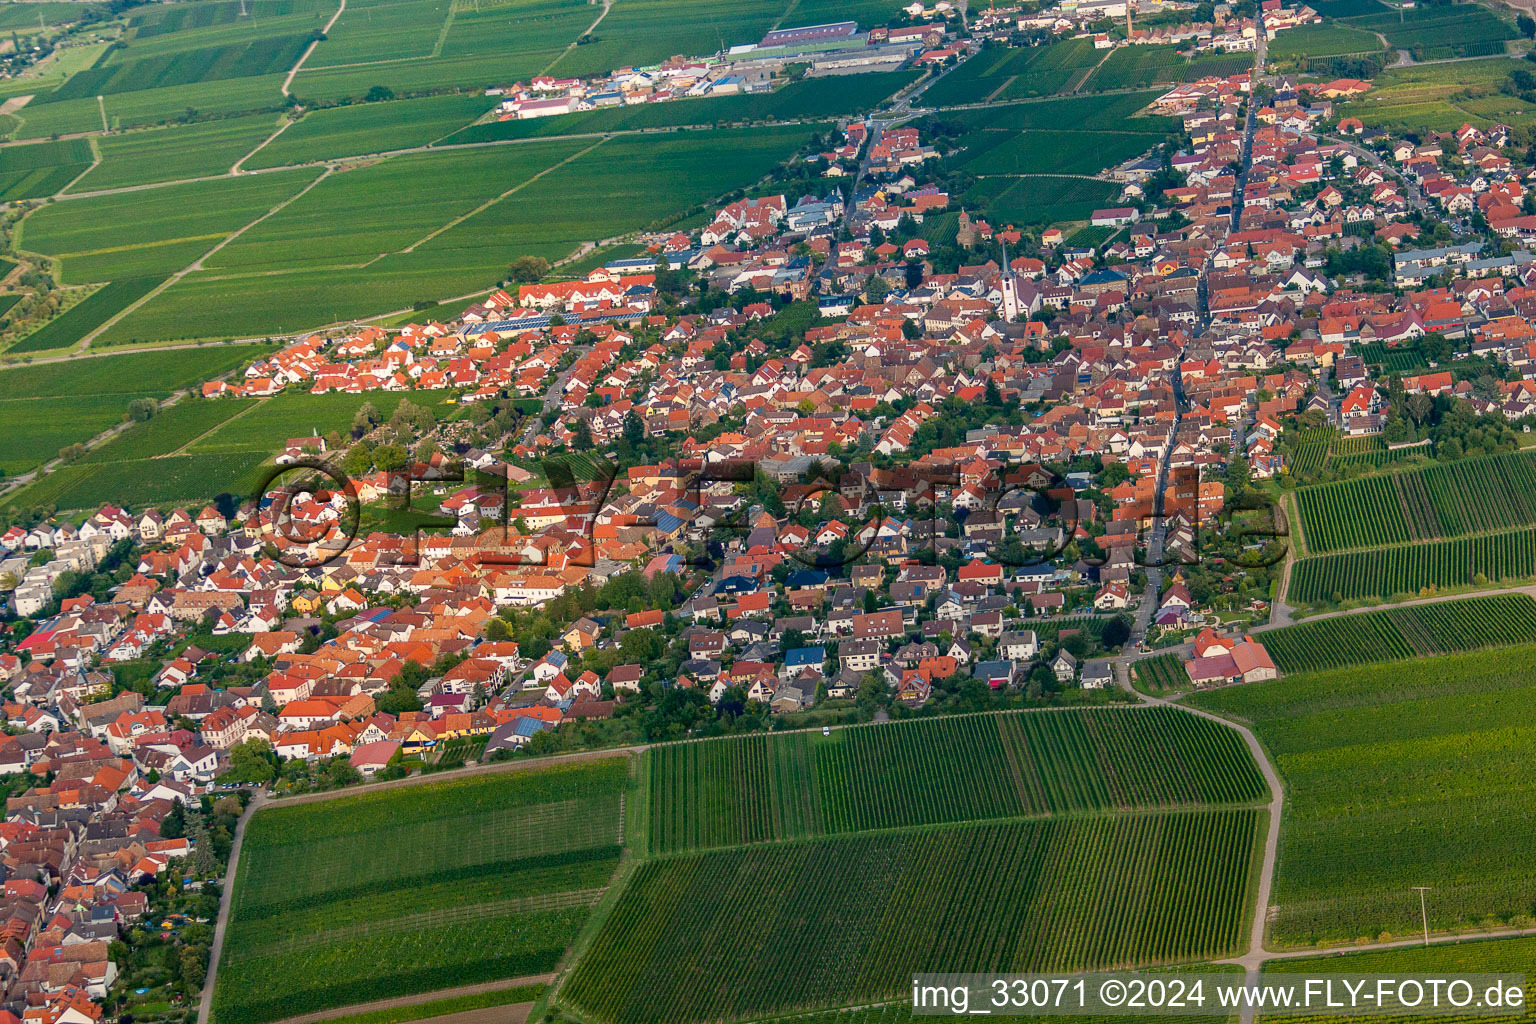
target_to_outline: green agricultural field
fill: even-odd
[[[1522,451],[1445,463],[1384,476],[1374,476],[1298,489],[1295,493],[1307,548],[1310,553],[1324,553],[1353,548],[1438,539],[1536,524],[1536,457]]]
[[[648,753],[651,834],[655,851],[663,853],[885,828],[1119,808],[1251,802],[1264,796],[1265,785],[1235,731],[1172,709],[1093,709],[1056,712],[969,716],[839,730],[828,736],[804,732],[659,746]]]
[[[1287,60],[1297,58],[1380,52],[1384,47],[1373,32],[1336,23],[1320,25],[1306,25],[1287,29],[1277,34],[1276,38],[1268,44],[1267,54],[1270,60]]]
[[[1135,662],[1132,669],[1133,681],[1139,691],[1154,694],[1190,689],[1191,683],[1180,656],[1172,654],[1163,654]]]
[[[241,500],[251,497],[261,484],[258,470],[266,457],[260,453],[241,452],[215,455],[177,455],[141,460],[89,464],[87,472],[73,477],[68,487],[53,489],[52,503],[63,509],[91,509],[107,503],[134,508],[208,500],[226,492]]]
[[[280,87],[283,74],[255,76],[113,93],[99,102],[95,95],[48,102],[33,101],[13,114],[19,124],[12,129],[12,137],[20,139],[42,139],[53,135],[178,124],[188,119],[190,110],[197,121],[268,111],[274,116],[284,107]]]
[[[708,54],[734,45],[757,42],[789,9],[785,0],[709,0],[703,3],[680,0],[617,0],[596,33],[596,41],[569,50],[555,62],[550,72],[564,76],[597,74],[628,65],[648,65],[677,54]]]
[[[89,168],[94,159],[90,141],[85,139],[71,139],[0,148],[0,201],[47,197],[59,191]]]
[[[141,191],[61,201],[38,208],[24,220],[15,243],[19,249],[60,259],[63,279],[73,284],[171,273],[183,269],[230,234],[296,194],[320,173],[307,169],[169,186]]]
[[[125,419],[130,401],[138,397],[163,398],[178,389],[217,376],[271,349],[265,346],[237,346],[182,352],[168,351],[62,361],[0,370],[0,421],[7,425],[7,445],[0,459],[0,470],[11,476],[28,470],[53,457],[66,445],[82,442]]]
[[[22,339],[6,351],[8,355],[65,348],[73,345],[127,307],[147,294],[164,281],[164,277],[139,277],[124,279],[105,285]]]
[[[1421,913],[1415,884],[1433,887],[1427,903],[1430,930],[1477,928],[1503,922],[1527,924],[1536,895],[1536,852],[1526,840],[1536,803],[1536,783],[1527,767],[1536,744],[1536,660],[1528,647],[1292,676],[1278,682],[1208,691],[1189,698],[1197,706],[1250,721],[1284,777],[1286,798],[1272,907],[1269,948],[1417,936]]]
[[[1017,133],[989,132],[985,134],[998,137],[994,144],[977,150],[974,156],[960,164],[966,170],[979,176],[1032,174],[1093,175],[1104,168],[1143,154],[1161,143],[1164,137],[1160,135],[1104,132],[1094,134],[1092,147],[1083,146],[1084,134],[1074,131],[1037,131]],[[983,145],[989,140],[977,140]]]
[[[909,992],[902,1000],[884,1004],[818,1011],[774,1018],[774,1024],[928,1024],[933,1019],[923,1014],[914,1014]],[[1239,1017],[1216,1014],[1210,1016],[1180,1015],[1176,1019],[1182,1024],[1234,1024]],[[1041,1024],[1048,1018],[1040,1017],[987,1014],[987,1021],[1003,1024]],[[1098,1017],[1085,1015],[1073,1017],[1077,1024],[1133,1024],[1137,1017]],[[1236,981],[1240,968],[1201,965],[1201,973],[1233,973]],[[1144,973],[1153,974],[1159,971],[1153,967]]]
[[[247,403],[222,398],[208,404],[234,406],[243,413],[237,418],[231,417],[218,429],[192,440],[188,450],[193,453],[206,454],[253,452],[276,455],[288,439],[308,435],[347,431],[360,407],[370,403],[387,419],[402,400],[417,406],[427,406],[440,414],[447,410],[428,395],[373,394],[369,395],[332,394],[316,395],[295,392],[257,401],[255,407],[245,411]]]
[[[1486,973],[1529,974],[1532,963],[1536,961],[1536,938],[1524,937],[1493,940],[1470,940],[1426,947],[1410,946],[1394,949],[1269,961],[1262,970],[1267,975],[1305,974],[1325,977],[1331,974],[1385,974],[1447,977],[1459,974]],[[1395,1015],[1384,1018],[1394,1022],[1421,1024],[1438,1021],[1448,1024],[1468,1024],[1478,1018],[1472,1015]],[[1304,1019],[1315,1024],[1345,1024],[1349,1017],[1316,1014],[1301,1018],[1265,1014],[1266,1024],[1299,1024]],[[1528,977],[1524,1012],[1504,1014],[1503,1020],[1529,1022],[1533,1015],[1531,1007],[1536,996],[1536,983]],[[1427,896],[1427,902],[1437,899],[1432,891]]]
[[[1144,88],[1160,82],[1171,83],[1180,80],[1182,67],[1187,63],[1187,58],[1182,57],[1173,46],[1138,45],[1119,48],[1112,51],[1104,62],[1094,72],[1086,84],[1087,88],[1094,91],[1128,88]]]
[[[310,59],[316,68],[338,65],[378,62],[433,55],[434,45],[453,6],[452,0],[354,0],[342,14]]]
[[[1444,590],[1488,583],[1506,583],[1536,577],[1536,530],[1525,528],[1440,542],[1407,544],[1299,559],[1294,565],[1287,595],[1293,604],[1324,604],[1370,599],[1386,600],[1418,595],[1424,590]]]
[[[260,405],[260,399],[226,399],[210,400],[188,397],[161,411],[147,421],[136,425],[110,441],[91,451],[81,462],[88,463],[108,463],[152,459],[174,453],[233,418],[247,413]]]
[[[242,8],[241,0],[201,0],[196,3],[169,5],[150,5],[135,9],[128,22],[134,30],[134,40],[142,45],[149,39],[174,35],[179,40],[208,38],[209,31],[219,27],[251,33],[252,23],[264,30],[275,20],[307,15],[322,26],[336,7],[335,0],[246,0]],[[282,22],[282,27],[272,30],[276,34],[287,34],[295,22]]]
[[[222,174],[275,130],[278,123],[275,115],[255,114],[182,126],[143,130],[103,138],[97,141],[102,157],[101,163],[73,185],[71,192],[85,192]]]
[[[300,1013],[492,980],[538,974],[554,969],[608,883],[618,862],[628,760],[617,757],[594,762],[476,777],[260,810],[248,824],[234,888],[229,934],[214,991],[212,1020],[219,1024],[259,1024]]]
[[[1411,50],[1417,60],[1430,60],[1451,57],[1484,56],[1504,52],[1504,42],[1517,36],[1515,28],[1482,5],[1467,3],[1425,7],[1352,18],[1347,23],[1353,27],[1385,35],[1391,47]]]
[[[1385,13],[1388,8],[1378,0],[1320,0],[1309,5],[1326,17],[1337,19]]]
[[[1263,633],[1262,640],[1279,670],[1286,673],[1312,671],[1361,664],[1419,658],[1483,648],[1536,642],[1536,600],[1525,594],[1511,594],[1406,606],[1300,623]]]
[[[1077,970],[1189,961],[1230,955],[1243,948],[1255,839],[1264,813],[1249,809],[1043,820],[852,836],[673,857],[642,863],[559,996],[589,1020],[610,1024],[664,1020],[678,1024],[751,1018],[825,1007],[891,1001],[910,991],[913,971],[965,969],[977,971]]]
[[[210,260],[206,271],[190,274],[116,325],[101,339],[105,344],[299,331],[325,323],[407,309],[417,302],[438,303],[494,286],[512,258],[527,253],[559,261],[585,242],[669,223],[679,212],[755,182],[809,139],[818,124],[741,130],[691,131],[670,136],[572,140],[399,157],[333,176],[305,197],[245,234]],[[334,231],[341,211],[347,211],[349,231]],[[559,173],[537,174],[559,164]]]
[[[474,121],[494,105],[494,100],[471,94],[454,94],[382,103],[358,104],[312,111],[286,129],[244,165],[252,169],[410,148],[429,144]]]
[[[1015,178],[1001,177],[984,180],[965,195],[966,204],[980,203],[994,222],[1019,226],[1040,225],[1088,219],[1093,210],[1111,205],[1119,193],[1118,187],[1111,183],[1091,179],[1035,175]]]
[[[1107,97],[1095,96],[1066,97],[1030,103],[999,105],[984,108],[948,111],[926,117],[922,123],[927,130],[952,134],[955,128],[961,129],[962,137],[959,144],[964,145],[967,133],[985,133],[989,131],[1060,130],[1157,133],[1168,134],[1180,131],[1178,119],[1142,113],[1160,93],[1157,89],[1141,92]]]
[[[730,124],[742,122],[840,116],[873,108],[918,77],[916,72],[907,71],[805,79],[770,93],[720,97],[604,109],[524,121],[510,120],[468,126],[442,140],[443,145],[673,126]]]
[[[44,30],[40,25],[50,29],[77,21],[88,6],[71,2],[42,2],[38,3],[14,2],[0,5],[0,31],[8,34],[13,31],[23,36],[37,33]]]
[[[358,409],[370,401],[387,418],[401,401],[427,402],[422,396],[380,395],[311,395],[295,393],[262,400],[186,399],[143,424],[137,424],[90,453],[61,482],[52,475],[17,492],[9,503],[18,506],[53,504],[61,508],[95,508],[105,501],[133,507],[211,499],[225,492],[243,498],[253,495],[273,457],[290,437],[346,431]],[[120,419],[127,406],[114,399],[103,401],[103,409]],[[431,405],[441,416],[448,407]]]
[[[353,267],[415,245],[448,223],[595,145],[595,141],[552,141],[524,146],[402,156],[331,176],[300,199],[252,229],[206,262],[207,269],[222,272],[292,270]]]
[[[152,56],[121,56],[135,53],[134,48],[119,52],[106,62],[76,73],[64,84],[50,94],[33,101],[34,105],[123,93],[133,93],[175,86],[201,85],[209,82],[249,78],[286,72],[297,60],[310,41],[308,35],[300,34],[232,42],[224,45],[188,50],[176,50]]]
[[[948,74],[924,94],[924,102],[938,106],[983,102],[992,99],[1016,99],[1049,95],[1062,91],[1102,57],[1087,40],[1070,40],[1046,45],[1019,48],[987,47]]]
[[[1392,126],[1410,130],[1453,130],[1466,121],[1483,128],[1502,118],[1483,115],[1477,110],[1490,101],[1525,107],[1514,95],[1500,92],[1511,70],[1518,66],[1505,57],[1483,60],[1466,60],[1442,64],[1419,64],[1390,69],[1373,79],[1373,88],[1369,93],[1338,108],[1340,116],[1357,116],[1368,126]],[[1466,99],[1484,93],[1495,94],[1479,99]]]

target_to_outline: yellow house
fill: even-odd
[[[324,602],[321,594],[310,592],[304,592],[295,595],[290,602],[290,608],[297,613],[308,615],[322,609]]]

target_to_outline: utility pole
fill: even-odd
[[[1423,931],[1424,943],[1426,947],[1429,945],[1429,936],[1427,924],[1427,910],[1425,902],[1425,893],[1431,888],[1426,886],[1416,886],[1412,888],[1419,892],[1421,900],[1421,913],[1423,924]]]

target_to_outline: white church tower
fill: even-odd
[[[1018,286],[1006,251],[1006,242],[1003,242],[1003,265],[1000,285],[1003,307],[1003,317],[1006,322],[1011,323],[1015,321],[1020,312],[1020,304],[1018,292]]]

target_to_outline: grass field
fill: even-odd
[[[13,354],[58,349],[72,346],[112,317],[151,291],[163,281],[165,277],[136,277],[115,281],[94,292],[12,346],[7,352]]]
[[[1421,591],[1457,588],[1483,583],[1522,580],[1536,575],[1536,531],[1525,528],[1446,541],[1400,545],[1298,559],[1294,566],[1287,595],[1293,604],[1317,604],[1365,599],[1395,599],[1418,595]]]
[[[655,851],[663,853],[884,828],[1120,808],[1251,802],[1265,794],[1263,781],[1234,731],[1172,709],[1097,709],[1057,713],[970,716],[840,730],[826,737],[808,732],[660,746],[648,753],[651,833]]]
[[[1516,452],[1441,464],[1383,476],[1372,476],[1300,489],[1295,492],[1307,547],[1310,553],[1323,553],[1353,548],[1430,540],[1536,524],[1536,458],[1528,453]]]
[[[229,933],[214,995],[213,1020],[221,1024],[255,1024],[314,1010],[551,970],[569,945],[618,864],[627,760],[621,757],[581,764],[471,778],[347,797],[324,803],[263,809],[248,824],[234,891]]]
[[[235,346],[182,352],[166,351],[80,359],[0,370],[0,419],[7,425],[7,444],[0,458],[0,472],[17,474],[57,455],[61,447],[86,440],[125,418],[130,400],[139,397],[162,398],[181,387],[195,384],[241,365],[270,349],[265,346]]]
[[[1499,922],[1529,922],[1536,891],[1536,851],[1524,840],[1536,802],[1536,784],[1526,766],[1536,745],[1536,670],[1531,647],[1469,654],[1293,676],[1279,682],[1202,692],[1189,699],[1198,706],[1251,721],[1285,780],[1286,800],[1272,910],[1270,947],[1415,936],[1420,926],[1419,900],[1411,885],[1432,886],[1427,904],[1430,929],[1472,928]]]
[[[270,114],[255,114],[182,126],[150,129],[102,138],[98,142],[102,157],[102,163],[78,181],[69,191],[78,193],[227,173],[233,164],[277,128],[277,118]]]
[[[1307,622],[1263,633],[1262,640],[1279,670],[1288,673],[1320,670],[1381,661],[1403,660],[1477,649],[1536,642],[1536,600],[1525,594],[1506,594],[1385,609]]]
[[[641,865],[559,997],[590,1019],[609,1024],[664,1020],[678,1024],[735,1019],[894,999],[909,991],[914,971],[964,969],[977,971],[1060,970],[1181,962],[1227,955],[1241,948],[1255,836],[1264,813],[1254,810],[1216,810],[1014,822],[776,844],[661,859]]]

